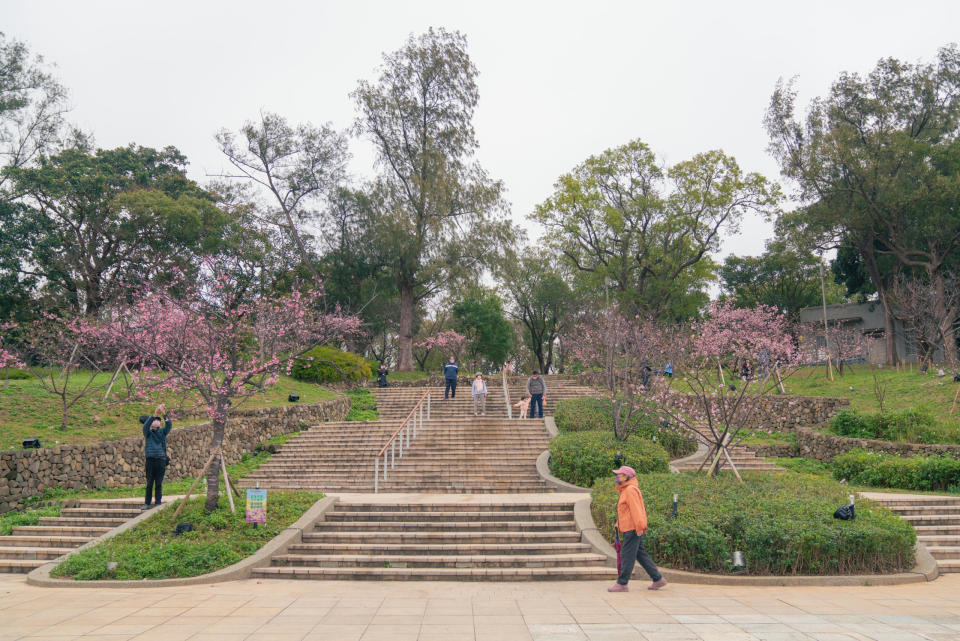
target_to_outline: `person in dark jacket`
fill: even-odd
[[[143,424],[143,433],[145,441],[145,466],[147,479],[145,497],[145,502],[141,509],[145,510],[151,508],[151,494],[155,497],[155,505],[160,505],[162,501],[162,484],[166,467],[168,463],[166,438],[172,428],[172,423],[165,411],[165,404],[159,404],[152,416],[147,417]],[[163,419],[163,424],[161,428],[161,415]]]
[[[538,418],[543,418],[543,406],[546,388],[544,379],[539,375],[539,371],[534,370],[531,377],[527,379],[525,390],[530,397],[529,414],[529,418],[534,418],[535,409],[538,413]]]
[[[379,387],[383,388],[388,386],[387,377],[389,371],[385,365],[381,363],[377,371],[377,378]]]
[[[459,369],[454,356],[451,356],[448,363],[445,364],[443,370],[445,382],[445,388],[444,399],[451,398],[455,398],[457,383],[458,371]]]

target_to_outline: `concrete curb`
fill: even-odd
[[[752,576],[714,575],[664,568],[659,569],[668,582],[691,584],[741,586],[863,586],[896,585],[931,581],[938,577],[936,562],[923,545],[918,542],[915,547],[917,565],[909,572],[897,574],[871,575],[795,576]],[[575,526],[580,533],[582,542],[590,544],[596,552],[607,557],[606,566],[616,569],[616,551],[599,531],[592,517],[591,509],[592,497],[587,496],[574,503]],[[647,578],[642,568],[636,566],[632,576],[643,581]]]
[[[313,527],[315,523],[323,519],[338,501],[337,497],[325,497],[317,502],[295,522],[269,541],[253,555],[230,566],[208,574],[192,577],[155,580],[114,580],[80,581],[65,579],[57,579],[50,577],[50,572],[70,555],[69,554],[34,570],[27,575],[27,583],[38,587],[112,588],[173,587],[231,581],[249,578],[254,569],[268,565],[274,555],[285,553],[289,546],[302,541],[302,532]],[[156,510],[151,510],[127,522],[70,553],[74,553],[117,535],[156,513]],[[174,503],[162,504],[162,510]]]
[[[698,448],[696,452],[686,457],[670,461],[670,472],[675,473],[679,473],[679,469],[675,466],[680,463],[693,462],[700,462],[705,459],[709,451],[708,445],[697,440]]]
[[[550,454],[549,450],[544,450],[538,457],[536,461],[536,469],[540,477],[549,485],[566,492],[589,493],[589,489],[580,487],[563,481],[551,474],[549,467],[549,460]],[[558,429],[552,416],[547,416],[543,420],[549,436],[551,440],[559,434]]]

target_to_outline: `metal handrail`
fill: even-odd
[[[506,369],[502,369],[502,376],[504,392],[506,404],[507,418],[512,420],[512,406],[509,391],[508,381],[507,380]]]
[[[416,438],[418,427],[422,427],[424,418],[423,416],[424,400],[426,400],[426,406],[427,420],[430,420],[431,408],[431,392],[429,388],[421,397],[375,457],[374,464],[374,491],[378,494],[380,474],[380,458],[383,457],[382,472],[383,480],[387,480],[388,447],[390,451],[389,458],[391,469],[395,467],[397,455],[397,439],[399,435],[399,457],[402,458],[404,447],[404,435],[406,440],[406,446],[409,450],[411,437]]]

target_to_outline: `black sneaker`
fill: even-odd
[[[151,505],[145,503],[141,508],[142,511],[149,510],[151,507]]]

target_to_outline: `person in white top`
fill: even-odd
[[[481,411],[481,414],[485,415],[485,406],[487,394],[487,387],[482,375],[478,372],[472,386],[472,394],[474,402],[474,415],[478,415],[478,405]]]

